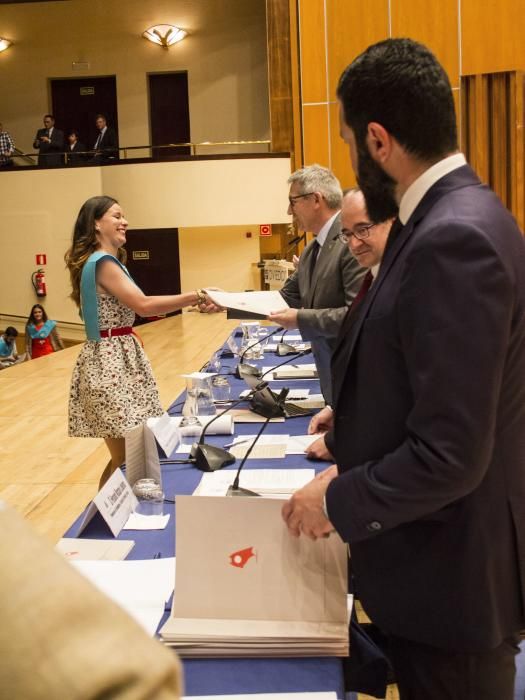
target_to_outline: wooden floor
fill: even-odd
[[[0,498],[13,506],[33,523],[34,527],[55,543],[96,493],[99,476],[109,458],[102,439],[69,438],[67,434],[67,409],[69,386],[72,369],[81,346],[77,346],[0,371]],[[181,374],[199,369],[211,356],[237,322],[227,320],[225,314],[205,315],[189,312],[145,325],[138,329],[158,383],[162,406],[167,408],[186,385]]]
[[[49,356],[21,364],[0,372],[0,499],[9,503],[27,518],[39,532],[56,542],[97,492],[98,479],[109,458],[103,441],[99,439],[70,438],[67,434],[67,405],[70,379],[75,361],[81,346],[77,345]],[[199,369],[211,356],[238,322],[227,320],[225,314],[206,315],[191,312],[141,326],[138,330],[156,377],[163,407],[167,408],[185,387],[185,380],[179,375]],[[386,700],[398,700],[397,691],[391,686]],[[359,695],[359,700],[373,700],[367,696]]]

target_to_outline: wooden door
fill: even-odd
[[[128,257],[126,265],[133,279],[146,295],[168,295],[179,294],[181,290],[180,275],[178,229],[136,229],[127,231],[127,241],[125,246]],[[144,318],[137,317],[136,325],[159,318],[159,316]],[[170,316],[180,312],[165,314]]]
[[[185,143],[190,141],[189,101],[188,96],[188,75],[186,70],[181,72],[150,74],[148,76],[150,121],[152,152],[155,159],[169,158],[175,155],[183,155],[190,154],[191,149],[187,147],[157,149],[153,147],[173,143]]]
[[[118,134],[118,122],[116,80],[115,76],[89,77],[61,79],[51,79],[52,111],[56,120],[56,126],[64,131],[66,137],[69,130],[76,129],[79,133],[81,142],[89,149],[93,148],[99,133],[95,124],[96,115],[100,113],[105,115],[109,126],[113,127]]]

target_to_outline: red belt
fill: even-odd
[[[108,329],[100,330],[100,338],[110,338],[114,336],[121,336],[133,334],[133,330],[132,327],[122,327],[118,328],[112,328]]]

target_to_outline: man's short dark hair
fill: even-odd
[[[45,114],[43,118],[44,119],[49,118],[53,120],[54,122],[55,120],[55,119],[54,115],[50,114]]]
[[[370,46],[345,69],[338,84],[337,95],[343,106],[345,121],[353,131],[358,142],[363,143],[369,122],[375,121],[380,124],[410,153],[425,161],[436,159],[457,150],[457,133],[455,112],[451,87],[446,73],[433,54],[424,46],[410,39],[389,39]]]
[[[17,337],[18,335],[18,331],[13,327],[7,327],[5,331],[5,335],[11,337]]]

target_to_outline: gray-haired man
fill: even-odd
[[[288,180],[290,186],[288,211],[298,229],[312,232],[315,237],[303,251],[296,270],[287,280],[281,291],[281,295],[292,308],[272,313],[269,319],[286,328],[299,328],[304,339],[311,342],[324,398],[329,403],[331,399],[330,359],[340,326],[348,308],[359,289],[365,272],[338,237],[341,231],[340,211],[343,195],[339,181],[331,171],[316,164],[295,171]]]

